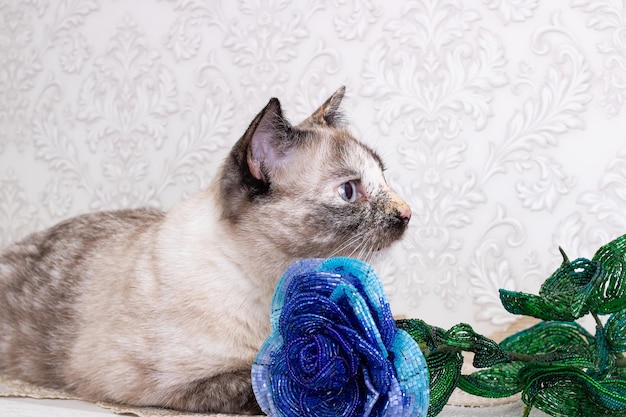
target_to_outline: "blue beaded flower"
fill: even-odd
[[[350,258],[333,258],[328,260],[310,259],[297,262],[289,267],[279,282],[272,303],[271,319],[272,333],[260,349],[252,368],[252,383],[257,400],[264,413],[273,417],[330,416],[426,416],[429,400],[429,384],[426,363],[419,347],[409,335],[396,327],[380,280],[368,264]]]

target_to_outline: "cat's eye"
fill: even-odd
[[[338,187],[338,192],[341,197],[346,201],[352,203],[356,201],[358,196],[357,183],[353,180],[348,181],[342,184]]]

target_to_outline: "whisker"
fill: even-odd
[[[348,257],[354,257],[354,255],[359,248],[361,244],[359,242],[359,244],[353,247],[352,248],[350,252],[345,255]],[[358,240],[353,240],[353,242],[356,242]]]
[[[364,252],[367,248],[365,241],[361,239],[357,247],[356,246],[350,255],[350,257],[353,257],[357,259],[362,259]]]
[[[340,254],[349,247],[351,246],[360,239],[362,238],[362,233],[357,233],[359,234],[353,235],[351,236],[347,239],[341,244],[331,253],[330,257],[336,256]]]
[[[373,245],[369,239],[365,239],[366,235],[365,231],[362,231],[350,236],[336,246],[336,247],[328,257],[345,256],[362,260],[369,263],[374,259],[377,250],[377,246]]]
[[[371,263],[372,258],[373,254],[373,249],[370,245],[367,250],[367,252],[365,256],[364,257],[364,261],[368,263]]]

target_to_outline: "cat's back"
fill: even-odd
[[[62,376],[58,374],[60,367],[66,360],[73,341],[79,312],[75,311],[75,301],[83,289],[95,257],[105,253],[123,252],[128,242],[137,242],[146,231],[162,221],[164,216],[163,212],[152,209],[138,209],[91,213],[72,218],[43,231],[35,233],[12,245],[0,252],[0,371],[23,379],[30,375],[38,375],[32,382],[57,385]]]
[[[40,279],[52,283],[58,278],[55,273],[62,270],[66,272],[77,267],[95,250],[101,251],[104,246],[124,241],[133,235],[137,235],[164,219],[164,213],[155,209],[144,208],[90,213],[77,216],[61,222],[47,229],[32,234],[0,251],[0,291],[10,286]]]

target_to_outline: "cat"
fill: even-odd
[[[301,258],[349,256],[368,261],[404,235],[411,216],[410,207],[386,184],[381,156],[350,134],[339,109],[346,88],[341,87],[309,117],[295,127],[284,117],[279,100],[273,97],[235,144],[208,187],[165,212],[150,208],[93,213],[69,219],[7,247],[0,255],[0,374],[43,386],[62,389],[87,400],[169,408],[183,411],[260,414],[251,386],[250,372],[252,361],[269,332],[269,306],[276,282],[289,264]]]

